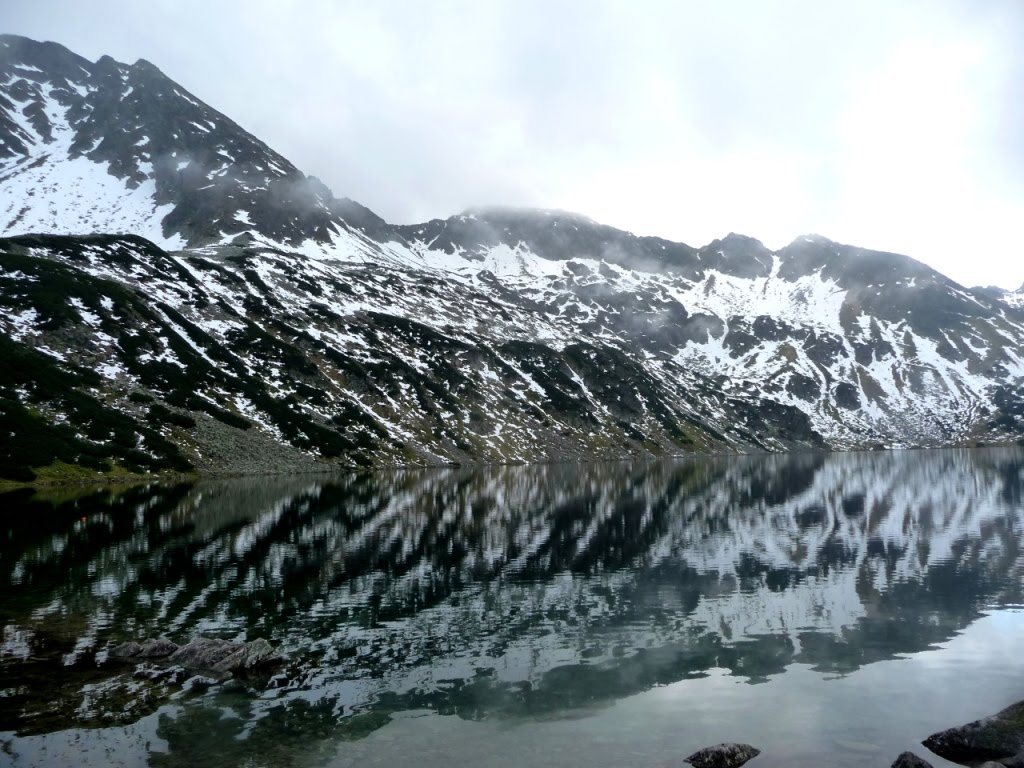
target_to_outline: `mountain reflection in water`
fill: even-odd
[[[16,754],[20,738],[84,727],[128,726],[160,709],[152,765],[187,765],[205,748],[222,765],[243,765],[255,755],[294,765],[375,730],[400,711],[428,710],[471,720],[576,716],[659,685],[722,670],[755,684],[798,663],[832,675],[941,644],[972,623],[985,608],[1022,604],[1022,452],[1016,448],[859,454],[803,454],[647,463],[413,470],[346,475],[230,480],[106,490],[64,499],[26,491],[0,497],[0,627],[0,728]],[[282,675],[247,680],[249,687],[191,695],[132,678],[132,667],[106,658],[110,644],[158,635],[183,642],[198,635],[271,640],[291,657]]]

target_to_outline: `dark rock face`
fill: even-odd
[[[689,756],[685,761],[696,768],[737,768],[760,754],[760,750],[750,745],[738,743],[725,743],[703,749]]]
[[[890,768],[932,768],[931,764],[921,758],[912,752],[906,751],[898,756]]]
[[[1019,702],[995,714],[958,727],[951,728],[928,737],[923,743],[928,749],[949,760],[965,764],[974,764],[989,760],[1001,761],[1015,756],[1024,751],[1024,702]]]
[[[773,261],[773,253],[759,241],[751,237],[731,233],[724,238],[714,241],[703,248],[699,252],[701,264],[706,268],[714,269],[726,273],[748,278],[765,277],[771,272]]]
[[[857,410],[860,406],[860,399],[857,388],[852,384],[848,382],[842,382],[836,386],[833,396],[834,400],[838,406],[847,410]]]

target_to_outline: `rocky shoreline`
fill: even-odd
[[[1024,768],[1024,700],[1008,707],[997,713],[966,724],[939,732],[928,737],[923,743],[925,747],[948,760],[965,765],[995,768],[1002,766],[1009,768]]]
[[[927,749],[946,760],[973,768],[1024,768],[1024,700],[1006,708],[995,714],[932,734],[922,742]],[[724,743],[702,749],[686,758],[685,762],[696,768],[738,768],[760,754],[760,750],[750,745],[739,743]],[[915,753],[907,751],[897,757],[890,768],[932,768],[932,764]]]

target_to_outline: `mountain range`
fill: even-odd
[[[17,480],[116,471],[271,471],[312,469],[325,462],[353,466],[419,463],[590,460],[687,453],[962,445],[1018,440],[1024,424],[1024,292],[962,286],[914,259],[805,236],[774,252],[750,237],[733,233],[700,248],[653,237],[640,237],[564,211],[484,208],[416,225],[392,225],[353,200],[336,198],[325,186],[142,59],[128,66],[106,56],[93,63],[56,44],[0,35],[0,433],[0,477]]]

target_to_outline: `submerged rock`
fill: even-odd
[[[251,669],[279,662],[283,659],[264,638],[259,638],[243,645],[216,665],[213,670],[224,672],[246,669]]]
[[[198,638],[182,646],[162,638],[141,641],[129,641],[114,647],[110,652],[111,656],[129,659],[154,659],[172,665],[159,667],[144,664],[137,668],[136,676],[148,679],[165,679],[169,677],[168,669],[212,672],[217,673],[223,678],[236,671],[247,670],[280,662],[284,660],[264,638],[242,643],[213,638]]]
[[[133,641],[122,643],[111,650],[111,655],[128,658],[162,658],[170,655],[178,649],[178,645],[164,638],[150,638],[141,643]]]
[[[955,762],[974,765],[987,761],[1000,761],[1003,765],[1014,764],[1006,759],[1017,760],[1024,750],[1024,702],[1019,702],[995,714],[958,727],[951,728],[928,737],[923,743],[929,749],[942,757]]]
[[[737,768],[759,754],[760,750],[747,744],[731,743],[725,743],[703,749],[689,756],[685,761],[696,768]]]
[[[198,638],[177,649],[168,659],[172,663],[191,669],[209,670],[221,673],[228,673],[238,670],[245,670],[278,662],[282,658],[265,639],[261,638],[245,643],[239,643],[213,638]]]
[[[931,764],[910,751],[906,751],[899,755],[890,768],[932,768]]]
[[[213,638],[198,638],[178,648],[171,656],[169,660],[173,663],[194,669],[211,669],[222,660],[239,649],[239,644],[225,640]]]

